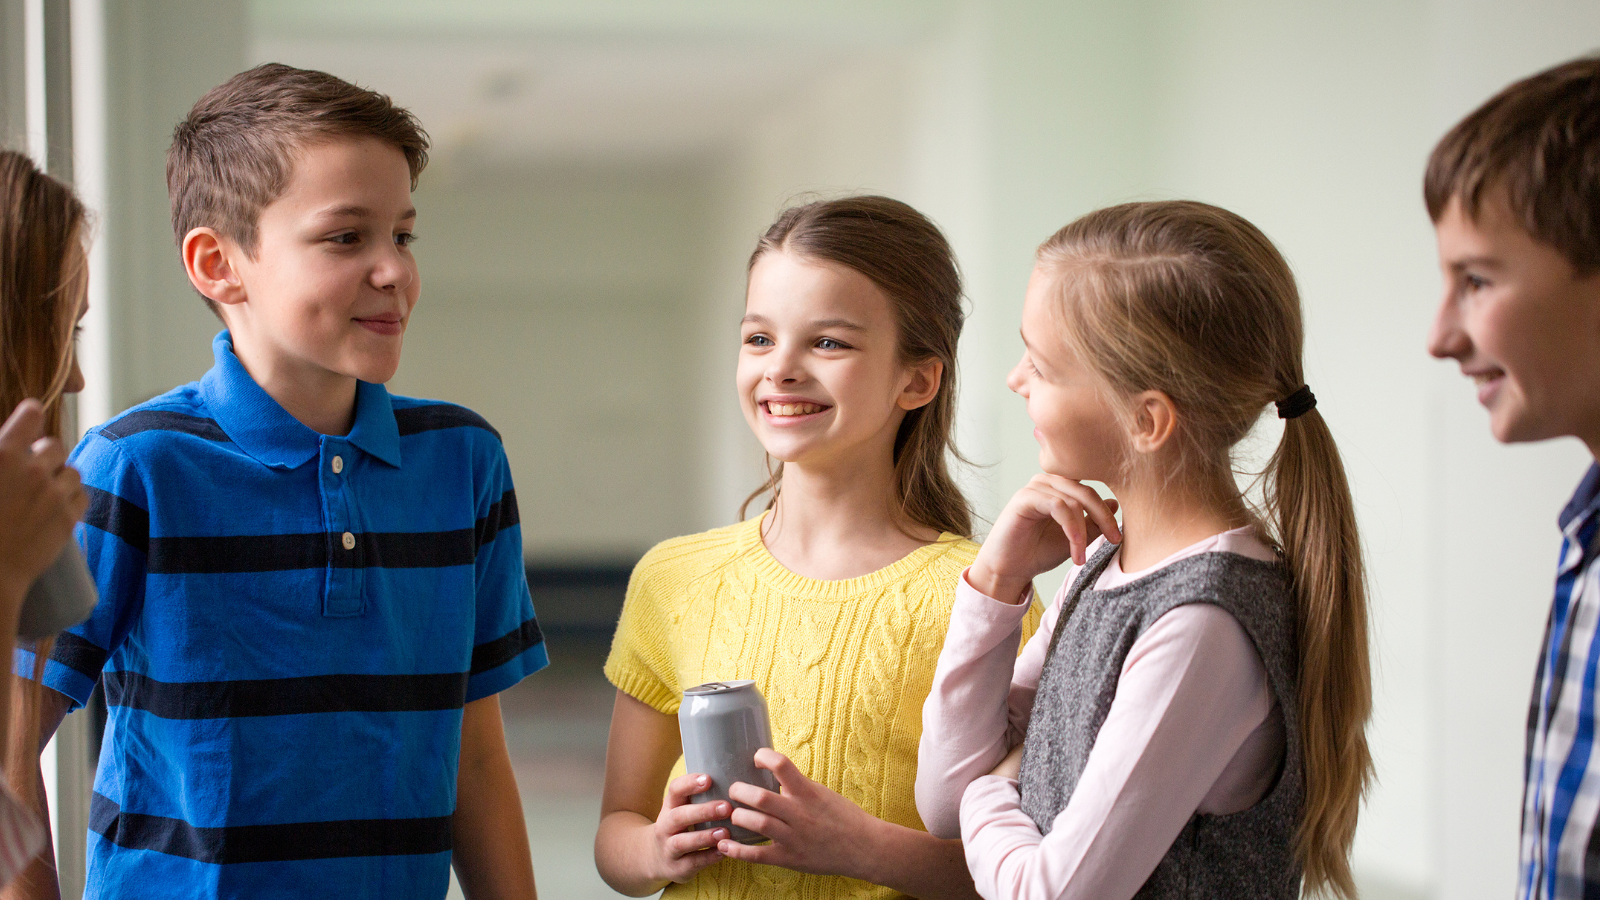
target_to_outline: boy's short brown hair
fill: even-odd
[[[370,91],[323,72],[270,63],[242,72],[205,94],[176,128],[167,157],[167,180],[175,238],[180,244],[191,229],[207,225],[238,242],[249,253],[254,254],[260,212],[287,188],[295,152],[308,143],[335,138],[372,138],[391,144],[404,153],[410,172],[412,189],[426,164],[429,139],[415,116],[392,103],[387,96]]]
[[[1592,55],[1573,60],[1510,85],[1456,125],[1441,140],[1430,156],[1424,180],[1424,197],[1430,216],[1437,223],[1452,198],[1459,198],[1466,216],[1475,218],[1487,195],[1501,191],[1512,215],[1532,237],[1559,250],[1578,271],[1585,274],[1600,270],[1600,56]]]

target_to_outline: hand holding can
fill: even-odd
[[[679,712],[680,731],[687,772],[705,774],[710,780],[709,790],[692,796],[690,802],[699,803],[723,800],[740,807],[745,806],[729,798],[728,789],[734,783],[743,782],[778,792],[781,788],[772,773],[755,765],[754,757],[757,749],[773,747],[767,704],[752,680],[738,680],[708,683],[685,689]],[[727,828],[733,840],[748,844],[766,841],[763,835],[733,825],[730,819],[701,823],[696,829]]]

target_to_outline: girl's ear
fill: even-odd
[[[1155,390],[1147,390],[1132,398],[1134,412],[1130,436],[1132,448],[1138,453],[1156,453],[1171,440],[1176,428],[1176,407],[1170,397],[1163,392]]]
[[[941,385],[943,365],[939,359],[929,359],[911,367],[911,378],[901,392],[896,404],[901,408],[909,411],[926,405],[934,399]]]
[[[211,227],[198,227],[186,233],[181,248],[182,261],[191,284],[203,296],[217,303],[231,305],[243,302],[246,298],[244,285],[233,263],[233,256],[243,251],[236,244],[226,239]]]

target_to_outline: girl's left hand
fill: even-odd
[[[1006,756],[989,774],[1001,776],[1013,780],[1018,780],[1020,773],[1020,767],[1023,754],[1023,744],[1017,744]]]
[[[859,877],[865,870],[864,857],[870,854],[869,831],[879,821],[840,794],[806,777],[786,756],[766,747],[756,752],[755,764],[774,773],[781,787],[781,794],[739,781],[729,788],[730,797],[751,809],[734,808],[732,823],[771,838],[771,844],[751,846],[727,839],[720,842],[717,849],[727,857],[788,868],[814,874],[829,874]]]

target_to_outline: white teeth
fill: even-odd
[[[1492,373],[1478,373],[1471,376],[1476,385],[1482,385],[1494,380],[1500,376],[1497,371]]]
[[[799,403],[789,404],[773,402],[768,402],[766,406],[768,411],[771,415],[782,417],[808,415],[823,411],[823,407],[815,404],[805,403]]]

